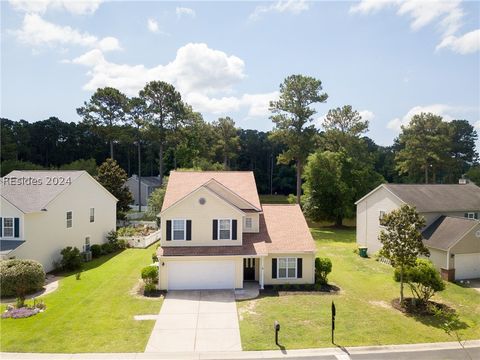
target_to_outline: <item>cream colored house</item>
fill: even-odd
[[[367,247],[370,255],[381,249],[381,244],[378,239],[381,230],[380,219],[383,215],[405,204],[415,206],[417,210],[426,220],[426,226],[423,231],[424,243],[430,250],[430,258],[445,279],[456,280],[480,277],[480,223],[478,219],[480,211],[480,188],[473,184],[464,184],[382,184],[361,199],[356,202],[357,210],[357,246]]]
[[[160,213],[162,233],[161,246],[158,250],[160,277],[159,275],[160,288],[168,290],[199,289],[226,289],[243,288],[244,281],[258,281],[261,288],[265,285],[282,284],[314,284],[314,272],[315,245],[302,212],[298,205],[260,205],[253,172],[183,172],[171,171],[163,205]]]
[[[83,251],[91,245],[105,243],[105,237],[108,232],[116,229],[116,205],[117,199],[85,171],[14,171],[3,177],[1,183],[0,236],[0,255],[2,259],[14,258],[27,259],[33,259],[39,261],[47,272],[53,270],[53,263],[61,258],[60,251],[67,246],[74,246]]]

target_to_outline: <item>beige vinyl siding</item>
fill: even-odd
[[[264,258],[264,285],[287,284],[314,284],[314,267],[315,255],[312,253],[284,253],[282,254],[270,254]],[[283,258],[285,257],[302,258],[302,278],[296,279],[284,279],[272,278],[272,258]],[[278,260],[277,262],[277,268],[278,266]]]
[[[480,225],[477,224],[474,228],[467,233],[457,244],[453,245],[450,251],[453,254],[463,254],[476,253],[480,253],[480,238],[476,236],[476,232],[480,230]]]
[[[193,256],[183,256],[181,257],[161,257],[159,260],[159,289],[164,290],[168,290],[168,273],[169,263],[173,262],[182,261],[180,262],[191,261],[197,262],[200,261],[210,261],[214,262],[223,261],[233,261],[235,264],[235,288],[243,288],[243,257],[223,256],[213,256],[209,257]]]
[[[209,190],[204,188],[200,188],[175,205],[171,206],[161,214],[161,221],[162,233],[161,246],[237,246],[242,245],[243,217],[242,212],[218,197]],[[166,230],[166,220],[183,219],[192,221],[192,237],[191,241],[187,241],[175,240],[167,241]],[[213,219],[237,219],[237,240],[213,240]],[[204,205],[199,204],[199,198],[204,198],[206,201]]]
[[[367,246],[369,255],[376,252],[381,248],[381,244],[378,239],[381,229],[379,218],[380,211],[384,211],[386,213],[398,208],[403,204],[397,197],[383,187],[381,187],[357,204],[357,225],[356,229],[357,235],[357,242],[358,246]]]
[[[25,214],[24,219],[24,240],[27,241],[10,255],[23,259],[33,259],[41,262],[47,272],[53,270],[53,263],[61,258],[60,251],[67,246],[75,246],[82,251],[86,236],[90,237],[90,245],[104,243],[107,232],[116,229],[116,200],[103,189],[88,175],[84,174],[77,179],[72,184],[47,206],[47,211]],[[73,211],[73,225],[70,229],[66,227],[66,211]],[[95,222],[90,223],[90,208],[95,208]]]
[[[429,260],[432,262],[437,270],[440,271],[441,268],[446,269],[447,269],[447,252],[441,250],[429,248],[430,254]],[[453,263],[451,258],[450,264],[450,268],[453,268]]]

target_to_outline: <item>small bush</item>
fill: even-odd
[[[156,285],[152,283],[147,283],[149,284],[145,284],[144,290],[144,294],[147,295],[154,293],[156,290]]]
[[[109,254],[114,252],[115,250],[115,248],[113,244],[109,243],[105,243],[101,245],[102,253],[105,254]]]
[[[79,249],[76,247],[70,247],[70,246],[63,249],[62,249],[61,253],[62,257],[61,264],[62,269],[67,270],[77,270],[81,268],[82,268],[83,262],[82,256]]]
[[[106,240],[107,238],[108,243],[115,244],[117,244],[116,243],[118,239],[117,231],[113,230],[111,230],[111,231],[107,233]]]
[[[92,252],[92,256],[93,258],[97,258],[101,256],[102,254],[102,250],[101,245],[97,244],[93,244],[95,245],[91,245],[90,250]]]
[[[8,260],[0,261],[0,288],[2,297],[13,296],[24,298],[25,295],[42,289],[45,282],[45,273],[42,266],[39,262],[32,260],[25,260],[14,259]]]
[[[150,265],[148,266],[143,268],[141,272],[141,276],[144,281],[146,284],[153,283],[157,283],[158,281],[158,267],[154,265]]]
[[[152,253],[152,262],[156,263],[157,262],[159,261],[158,257],[156,253]]]
[[[122,239],[118,239],[120,240],[117,240],[117,249],[122,250],[127,248],[127,241]]]
[[[328,258],[321,258],[317,257],[315,260],[315,282],[324,285],[328,284],[328,275],[332,270],[332,264],[330,259]]]

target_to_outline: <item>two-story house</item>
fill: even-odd
[[[93,244],[100,244],[106,241],[105,237],[108,232],[116,229],[116,207],[117,199],[85,171],[13,171],[1,179],[0,238],[0,253],[1,259],[17,258],[38,260],[44,267],[46,272],[54,269],[53,263],[61,258],[60,251],[67,246],[75,246],[83,251]]]
[[[140,181],[138,176],[134,174],[127,180],[126,185],[132,194],[134,201],[134,205],[138,205],[145,206],[148,204],[148,200],[151,194],[155,190],[160,187],[160,180],[159,176],[155,176],[141,177]],[[140,182],[140,190],[139,187],[139,180]]]
[[[157,252],[159,259],[159,285],[161,289],[172,290],[195,289],[226,289],[243,288],[244,281],[258,281],[260,286],[278,284],[314,284],[314,271],[315,245],[302,211],[298,205],[264,205],[260,204],[253,172],[237,172],[233,171],[213,172],[185,172],[171,171],[162,209],[160,213],[162,233],[161,244]]]
[[[479,219],[480,207],[480,188],[474,184],[463,182],[459,184],[382,184],[356,202],[357,209],[356,228],[357,234],[356,239],[359,246],[368,248],[368,253],[372,254],[380,249],[382,245],[378,239],[381,229],[380,220],[383,215],[406,204],[413,205],[421,216],[425,217],[426,225],[423,231],[424,243],[430,252],[430,259],[441,273],[443,278],[453,280],[476,278],[480,277],[480,223]]]

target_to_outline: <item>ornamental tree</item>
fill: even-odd
[[[399,273],[400,291],[400,303],[403,303],[404,297],[404,291],[405,273],[406,269],[415,265],[416,261],[419,256],[429,256],[429,251],[424,245],[422,241],[421,229],[425,226],[425,219],[419,215],[414,206],[405,205],[383,216],[380,220],[381,225],[385,227],[380,233],[379,240],[383,244],[382,255],[391,261],[392,266],[397,269]]]

